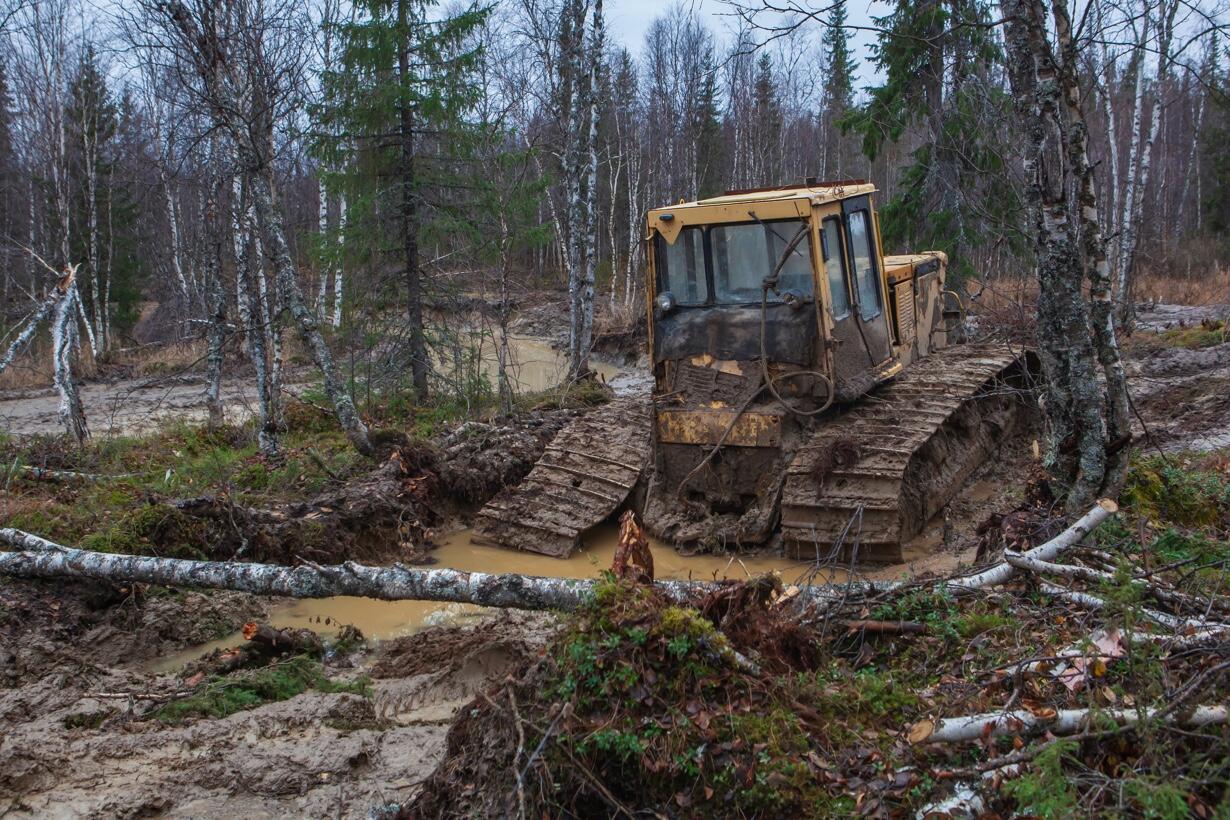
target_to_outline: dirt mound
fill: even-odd
[[[796,767],[804,723],[819,716],[795,702],[769,670],[796,672],[814,668],[820,656],[814,641],[777,605],[779,586],[771,580],[758,579],[725,587],[694,609],[673,605],[648,586],[612,581],[597,590],[593,604],[548,646],[542,659],[521,668],[519,676],[481,694],[462,710],[448,737],[448,755],[414,803],[402,809],[401,817],[542,815],[599,816],[634,806],[664,811],[725,807],[727,812],[785,814],[806,804],[810,788],[797,778]]]
[[[529,472],[547,445],[564,426],[580,413],[574,410],[536,411],[494,423],[468,422],[443,436],[440,442],[440,481],[445,492],[450,499],[463,505],[476,506],[484,503],[502,489],[519,483]]]

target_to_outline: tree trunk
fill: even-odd
[[[305,302],[297,280],[296,271],[285,237],[282,217],[274,202],[272,186],[268,177],[272,172],[271,168],[264,174],[255,174],[251,179],[252,196],[259,220],[269,241],[281,300],[295,321],[302,339],[322,373],[326,393],[333,405],[340,423],[348,438],[358,451],[366,455],[373,453],[366,427],[359,416],[353,402],[340,377],[331,353],[318,325],[315,316]]]
[[[231,207],[233,246],[235,266],[237,307],[249,350],[249,356],[255,370],[259,416],[258,441],[262,454],[271,455],[278,451],[277,417],[272,408],[274,402],[280,401],[280,397],[272,392],[269,378],[265,325],[260,308],[253,310],[250,270],[251,266],[250,250],[253,243],[255,228],[254,219],[249,218],[250,210],[245,201],[244,187],[240,176],[236,175],[233,180]]]
[[[1083,282],[1087,261],[1077,237],[1077,219],[1071,212],[1073,189],[1069,139],[1073,136],[1061,86],[1061,73],[1077,66],[1065,64],[1062,70],[1047,38],[1050,29],[1043,0],[1013,0],[1004,4],[1011,83],[1018,110],[1024,119],[1028,141],[1025,165],[1028,198],[1032,202],[1035,216],[1039,294],[1037,304],[1037,344],[1045,381],[1043,396],[1048,421],[1044,465],[1065,496],[1069,513],[1085,509],[1120,477],[1108,473],[1107,453],[1109,440],[1103,410],[1108,399],[1097,377],[1097,356],[1092,339],[1090,309],[1084,298]],[[1083,120],[1076,120],[1075,129],[1083,129]]]
[[[415,122],[411,102],[413,78],[410,66],[411,32],[409,16],[410,0],[397,0],[397,9],[400,41],[398,51],[398,77],[402,98],[399,102],[401,169],[401,207],[405,272],[407,292],[407,318],[409,326],[409,347],[412,380],[417,399],[422,402],[427,396],[430,364],[427,353],[422,308],[422,285],[419,258],[419,228],[415,158]]]
[[[218,170],[216,146],[211,146],[209,165],[212,173],[217,173],[216,181],[210,184],[204,213],[206,242],[206,256],[204,269],[205,285],[209,298],[209,322],[207,348],[207,370],[206,403],[208,411],[208,429],[217,429],[224,423],[224,410],[221,399],[221,381],[224,361],[223,352],[225,340],[227,317],[227,303],[225,289],[222,282],[221,261],[221,236],[222,232],[218,210],[218,195],[217,186],[224,177]]]
[[[49,293],[39,304],[27,320],[25,325],[0,358],[0,374],[12,363],[15,357],[30,341],[34,336],[42,323],[52,312],[65,295],[65,291],[57,287],[52,289]]]
[[[333,328],[340,328],[342,320],[343,296],[343,256],[345,245],[345,233],[347,225],[347,203],[345,193],[339,195],[338,206],[339,210],[338,223],[338,258],[335,262],[334,275],[334,286],[332,324]]]
[[[65,276],[56,287],[63,290],[63,296],[56,302],[52,324],[54,382],[60,396],[59,415],[62,423],[81,447],[89,437],[85,415],[76,386],[73,380],[72,365],[78,346],[76,319],[78,296],[75,280],[75,268],[69,266]]]

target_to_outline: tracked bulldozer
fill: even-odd
[[[902,546],[951,500],[967,477],[990,456],[1018,419],[1027,364],[1022,354],[1004,346],[960,343],[964,306],[945,284],[947,257],[939,251],[885,257],[874,204],[875,186],[862,181],[802,185],[741,191],[649,211],[646,219],[648,346],[654,384],[651,397],[622,398],[575,421],[557,435],[524,481],[494,497],[476,516],[476,537],[504,546],[565,557],[578,547],[583,533],[627,505],[639,511],[652,534],[677,545],[710,550],[749,549],[779,544],[789,557],[895,563],[902,559]]]

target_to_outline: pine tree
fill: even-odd
[[[783,117],[773,73],[772,60],[767,52],[762,53],[757,63],[753,94],[752,114],[753,118],[755,146],[753,156],[759,160],[752,172],[759,185],[774,184],[781,170],[781,154],[780,150],[783,122]]]
[[[449,16],[429,0],[358,0],[353,21],[337,25],[342,56],[338,71],[326,75],[326,100],[318,116],[327,135],[319,149],[332,167],[345,169],[334,182],[348,189],[348,220],[344,245],[368,249],[369,258],[386,251],[399,257],[405,288],[410,366],[414,390],[421,400],[427,396],[430,365],[423,311],[424,281],[419,249],[434,220],[448,219],[449,210],[428,199],[450,184],[454,171],[453,162],[476,137],[464,116],[477,100],[476,67],[481,52],[472,42],[489,9],[472,6]],[[396,236],[395,246],[386,238]]]
[[[857,67],[849,43],[849,34],[846,28],[847,15],[846,0],[836,0],[832,6],[822,38],[826,53],[823,98],[825,109],[833,112],[839,117],[854,105],[854,73]]]

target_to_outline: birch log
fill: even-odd
[[[1163,708],[1133,709],[1082,709],[1042,710],[1037,714],[1027,710],[987,713],[942,719],[937,721],[925,720],[914,724],[908,732],[911,743],[946,743],[978,740],[987,737],[1017,734],[1032,729],[1044,729],[1056,735],[1074,734],[1098,724],[1111,723],[1120,726],[1130,726],[1159,717],[1166,723],[1187,727],[1196,727],[1227,723],[1228,707],[1224,705],[1202,705],[1189,710],[1163,714]]]
[[[1101,499],[1089,511],[1058,536],[1035,548],[1019,554],[1021,558],[1042,561],[1050,561],[1066,550],[1078,544],[1111,515],[1118,511],[1117,503],[1109,499]],[[948,580],[947,587],[959,589],[972,589],[998,585],[1009,579],[1015,572],[1015,567],[1006,561],[974,575]]]
[[[227,589],[255,594],[300,598],[322,598],[343,595],[388,600],[420,600],[533,610],[573,610],[589,598],[600,580],[470,572],[448,569],[416,569],[397,564],[385,568],[352,563],[324,566],[309,564],[293,567],[257,563],[198,561],[95,552],[66,547],[20,529],[0,528],[0,541],[22,551],[0,553],[0,575],[23,578],[87,578],[122,583],[139,582],[181,587]],[[864,591],[896,588],[896,584],[862,585],[843,584],[804,586],[793,599],[802,604],[836,605]],[[717,582],[667,580],[654,582],[656,588],[672,600],[687,604],[724,586]]]

